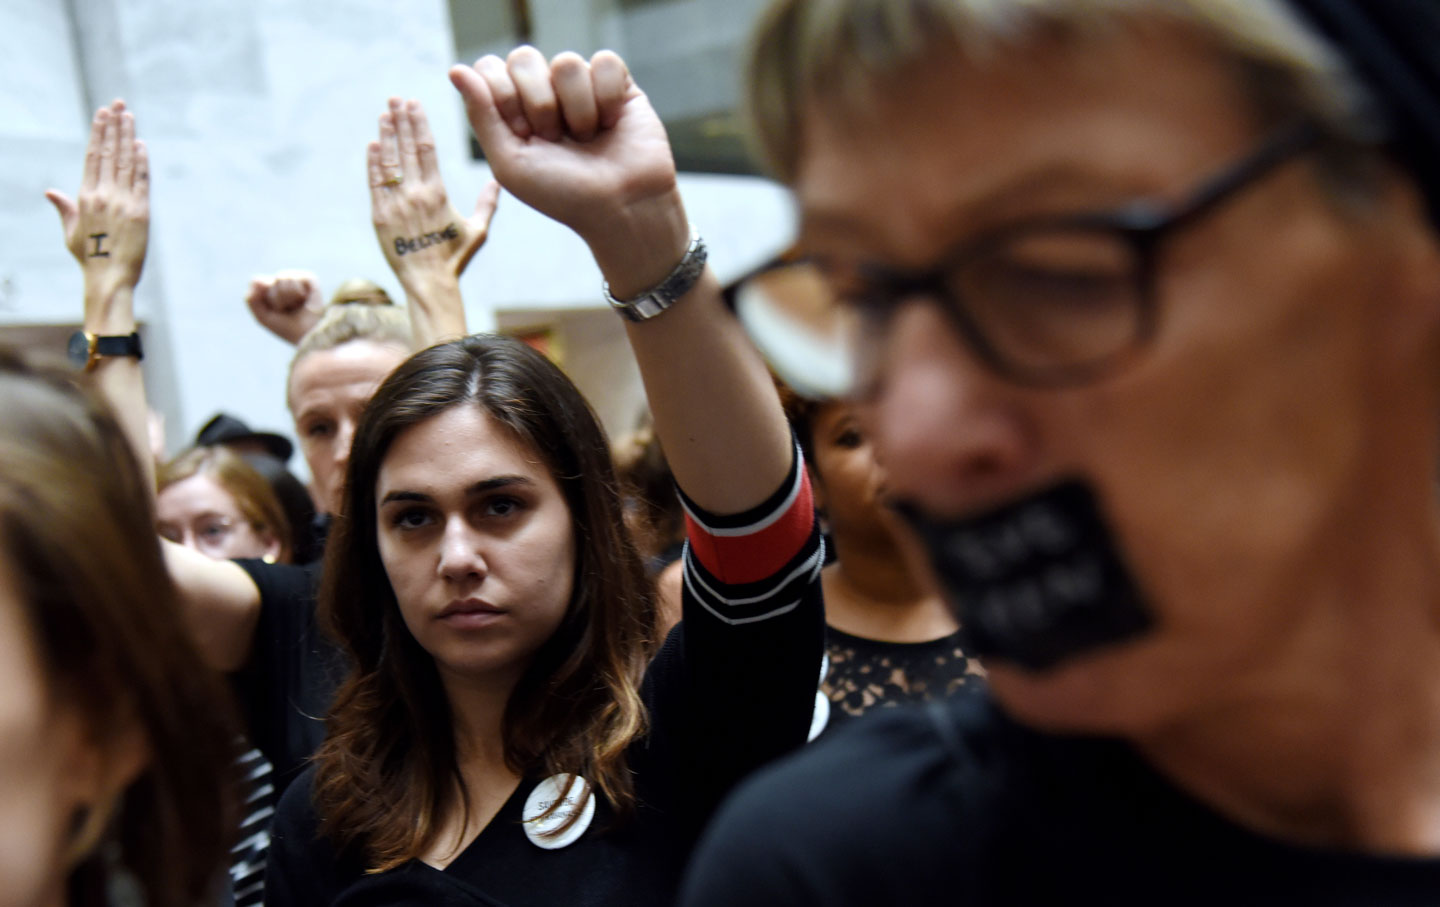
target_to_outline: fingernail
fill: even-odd
[[[511,120],[511,124],[512,130],[518,134],[523,134],[528,135],[530,132],[529,122],[523,117],[517,116]]]

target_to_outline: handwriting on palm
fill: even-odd
[[[134,286],[138,281],[148,245],[149,213],[149,158],[144,142],[136,138],[134,118],[121,99],[97,110],[91,128],[80,189],[75,199],[55,189],[44,193],[60,215],[67,246],[88,275],[93,275],[102,287]]]
[[[388,262],[402,282],[422,278],[423,272],[438,268],[458,277],[486,239],[498,196],[498,186],[490,185],[481,194],[474,213],[468,219],[460,215],[449,200],[439,173],[434,139],[422,106],[415,100],[404,103],[394,97],[379,122],[379,139],[367,148],[367,166],[372,197],[372,217],[376,232]]]

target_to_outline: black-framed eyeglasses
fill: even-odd
[[[919,297],[936,301],[972,352],[996,373],[1026,386],[1064,386],[1092,381],[1113,369],[1153,337],[1157,318],[1156,281],[1157,254],[1163,242],[1320,140],[1320,130],[1306,121],[1280,129],[1245,157],[1210,176],[1180,202],[1139,201],[1114,210],[1028,220],[971,239],[929,270],[906,271],[871,265],[842,267],[824,259],[782,259],[768,264],[732,287],[729,300],[776,371],[799,391],[820,396],[845,396],[869,385],[877,368],[878,353],[892,317],[904,301]]]

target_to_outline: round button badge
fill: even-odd
[[[524,832],[531,843],[544,849],[560,849],[572,844],[582,836],[593,821],[596,809],[595,796],[588,782],[576,775],[568,794],[563,793],[572,775],[562,773],[550,777],[539,783],[527,798],[522,815]],[[563,831],[556,833],[578,811],[578,818]],[[543,815],[556,801],[562,801],[549,815]]]

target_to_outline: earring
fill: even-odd
[[[267,553],[262,556],[262,562],[269,564],[274,564],[278,561],[275,555],[271,553]]]

